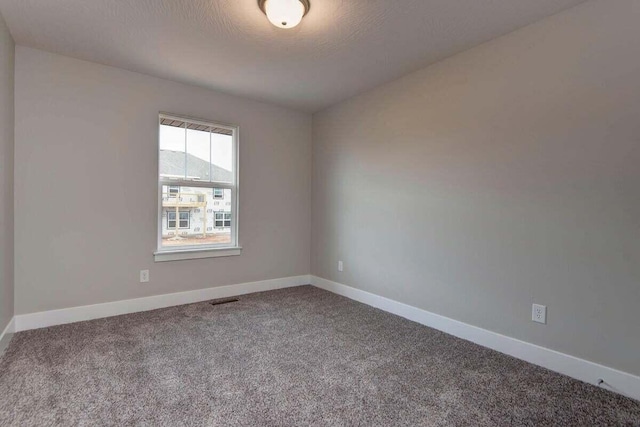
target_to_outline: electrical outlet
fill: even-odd
[[[140,273],[140,283],[145,283],[149,282],[149,270],[141,270]]]
[[[338,261],[338,270],[339,272],[343,272],[343,261],[339,260],[341,261]]]
[[[547,307],[543,305],[535,304],[533,304],[532,309],[532,321],[539,323],[546,324],[546,313]]]

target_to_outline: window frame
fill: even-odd
[[[156,262],[239,255],[242,249],[239,243],[239,126],[222,123],[218,121],[201,119],[168,113],[160,112],[158,116],[157,148],[157,170],[156,177],[158,186],[157,209],[157,243],[154,255]],[[163,119],[171,119],[209,127],[229,130],[232,134],[232,182],[187,180],[186,178],[161,178],[160,173],[160,133]],[[194,245],[178,247],[172,246],[162,247],[163,195],[163,186],[172,187],[187,187],[211,189],[213,198],[215,200],[215,189],[230,190],[231,198],[231,242],[207,245]]]
[[[178,225],[178,229],[190,229],[191,214],[190,210],[179,209],[178,213],[179,215]],[[176,222],[175,218],[174,220],[169,219],[172,213],[175,217],[176,211],[172,209],[173,210],[167,210],[167,230],[176,230],[175,224],[172,228],[170,225],[171,220],[172,221]],[[181,216],[186,213],[186,219],[182,220]],[[183,221],[187,222],[186,226],[181,225]]]
[[[232,223],[232,214],[231,212],[221,211],[215,211],[213,220],[214,222],[214,228],[221,229],[226,228],[230,228]],[[222,219],[218,220],[218,215],[222,215]],[[222,222],[221,226],[217,225],[218,222]],[[229,224],[231,225],[226,225],[227,222],[231,223]]]
[[[181,193],[180,186],[175,186],[171,185],[173,186],[168,186],[168,190],[167,195],[168,198],[175,198],[179,197],[180,191]],[[177,191],[172,191],[173,189],[177,189]]]

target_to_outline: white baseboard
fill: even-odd
[[[528,362],[591,384],[598,385],[598,379],[604,379],[602,387],[635,399],[640,400],[640,377],[592,362],[480,328],[364,291],[312,275],[311,280],[312,285],[427,326],[492,349]]]
[[[640,400],[640,377],[592,362],[503,335],[455,320],[361,290],[315,276],[299,276],[246,283],[141,298],[20,315],[16,315],[7,326],[0,336],[0,354],[6,349],[13,333],[33,329],[163,308],[215,299],[309,284],[447,333],[585,382],[597,385],[598,379],[604,379],[603,387],[635,399]]]
[[[15,315],[15,332],[89,320],[151,310],[221,298],[229,297],[252,293],[310,284],[310,275],[290,277],[253,282],[168,294],[91,305],[19,315]]]
[[[0,335],[0,356],[2,355],[8,346],[12,338],[15,331],[15,317],[13,317]]]

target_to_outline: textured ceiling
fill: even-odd
[[[283,30],[273,27],[259,9],[256,0],[0,0],[0,9],[17,43],[70,56],[271,102],[307,111],[316,111],[389,80],[580,3],[585,0],[313,0],[310,12],[297,29]]]

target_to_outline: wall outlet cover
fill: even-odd
[[[140,273],[140,283],[145,283],[149,282],[149,270],[141,270]]]
[[[532,321],[543,324],[546,324],[546,313],[547,307],[543,305],[535,304],[533,304],[532,309]]]

